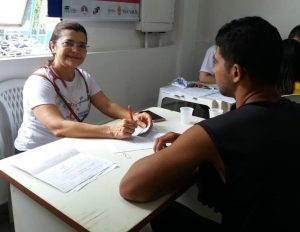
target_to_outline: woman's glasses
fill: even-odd
[[[65,48],[73,48],[75,46],[80,50],[86,51],[89,46],[85,43],[81,42],[76,42],[72,40],[69,40],[61,42],[62,46]]]

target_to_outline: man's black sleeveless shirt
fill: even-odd
[[[225,165],[225,175],[226,179],[225,190],[225,209],[222,223],[228,231],[300,231],[300,191],[298,190],[300,186],[300,105],[283,98],[278,102],[273,103],[267,102],[259,102],[248,104],[217,117],[197,123],[205,129],[215,144],[220,155]]]

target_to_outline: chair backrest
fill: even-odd
[[[297,103],[300,103],[300,94],[291,94],[289,95],[283,95],[283,97],[289,99],[291,101],[293,101]]]
[[[14,154],[14,141],[17,135],[18,130],[22,122],[23,118],[23,87],[26,79],[11,79],[0,82],[0,159],[1,159]],[[9,197],[9,185],[7,181],[0,179],[0,205],[7,202]]]
[[[1,108],[0,108],[2,115],[2,123],[5,123],[9,125],[2,125],[6,128],[3,129],[9,129],[3,132],[6,134],[2,134],[2,137],[6,137],[6,141],[8,137],[9,144],[5,144],[5,147],[9,146],[11,150],[13,145],[14,139],[16,138],[18,131],[23,119],[23,89],[26,79],[10,79],[0,82],[0,98]],[[4,153],[4,156],[8,156],[12,154],[8,153]],[[4,149],[7,151],[12,152],[2,147],[2,151]]]
[[[0,159],[5,158],[5,154],[12,152],[11,146],[9,147],[6,146],[6,144],[10,144],[11,142],[10,132],[9,131],[8,136],[6,132],[10,130],[10,129],[7,122],[8,120],[8,118],[2,104],[0,102]],[[0,178],[0,206],[7,202],[8,201],[9,191],[9,186],[8,182],[3,179]]]

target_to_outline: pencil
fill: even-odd
[[[132,109],[130,105],[128,105],[128,111],[130,119],[133,120],[133,116]]]

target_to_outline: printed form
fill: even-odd
[[[72,148],[67,149],[58,150],[52,150],[48,153],[44,154],[36,154],[38,150],[32,153],[32,159],[28,159],[28,156],[24,156],[24,159],[21,158],[11,164],[13,166],[26,172],[52,186],[64,192],[77,191],[98,177],[98,176],[108,172],[117,167],[117,165],[111,161],[102,159],[96,157],[81,153]]]
[[[18,159],[13,161],[11,165],[28,173],[38,179],[58,189],[63,192],[78,191],[86,185],[96,179],[100,175],[107,173],[117,167],[115,163],[109,160],[102,159],[97,157],[82,153],[73,148],[61,148],[58,147],[50,149],[46,152],[41,153],[39,149],[35,149],[26,154],[24,153],[18,155]],[[146,128],[147,133],[142,133],[139,130],[139,135],[135,135],[130,139],[126,140],[112,139],[103,139],[102,142],[110,148],[111,152],[115,153],[148,149],[154,148],[153,147],[155,139],[163,135],[165,133],[159,132],[152,128]]]

